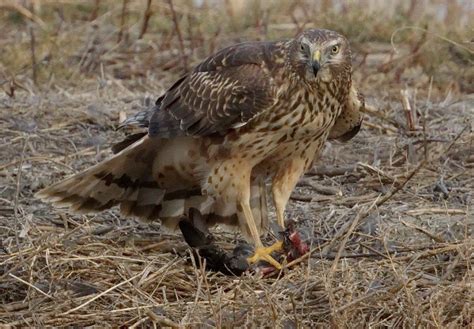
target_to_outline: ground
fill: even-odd
[[[436,1],[425,7],[416,0],[382,11],[377,7],[362,13],[358,6],[324,0],[320,6],[302,0],[291,5],[282,1],[265,2],[245,16],[232,0],[215,6],[178,0],[153,2],[147,27],[146,1],[115,2],[109,1],[86,1],[78,5],[64,1],[33,2],[31,7],[7,1],[0,15],[0,189],[0,326],[62,326],[69,325],[230,327],[234,326],[299,327],[472,327],[472,281],[474,161],[473,141],[474,95],[473,49],[466,20],[473,8],[461,1]],[[312,252],[277,277],[263,278],[256,274],[231,277],[197,268],[179,233],[161,232],[159,223],[146,224],[120,216],[116,209],[93,215],[74,215],[42,203],[32,196],[38,189],[111,156],[110,145],[126,134],[114,129],[122,118],[150,104],[181,72],[221,46],[244,40],[285,38],[311,25],[332,28],[347,34],[354,50],[354,80],[365,95],[368,106],[362,131],[348,143],[329,142],[324,153],[294,192],[286,216],[298,221]],[[241,240],[239,235],[215,231],[221,245],[229,249]]]

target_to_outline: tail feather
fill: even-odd
[[[134,216],[147,221],[152,221],[160,218],[160,212],[162,208],[162,204],[152,205],[139,205],[134,201],[122,201],[120,204],[120,212],[126,216]]]
[[[98,212],[121,203],[127,204],[122,207],[130,214],[148,217],[152,215],[151,209],[160,204],[165,193],[154,180],[151,172],[156,155],[156,147],[149,147],[150,140],[146,137],[109,159],[92,167],[85,171],[57,183],[38,192],[36,196],[44,201],[49,202],[61,207],[68,207],[73,211],[82,213],[89,212]]]

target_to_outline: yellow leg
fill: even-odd
[[[263,245],[261,241],[259,232],[257,227],[249,204],[245,203],[241,203],[241,205],[244,217],[248,226],[253,240],[254,240],[255,246],[256,248],[263,247]]]
[[[278,202],[274,195],[274,201],[276,210],[277,220],[278,225],[283,229],[285,228],[284,211],[286,204],[285,202]]]
[[[285,229],[284,218],[284,211],[285,209],[291,194],[304,171],[305,160],[301,158],[295,158],[297,159],[292,159],[286,162],[281,166],[272,180],[272,189],[273,199],[276,210],[277,222],[282,229]]]
[[[259,232],[256,226],[250,206],[247,202],[240,203],[242,209],[243,215],[249,228],[252,238],[255,244],[255,252],[253,256],[246,259],[251,264],[255,263],[262,260],[268,262],[277,269],[281,269],[282,268],[281,264],[276,261],[271,255],[272,252],[277,251],[282,249],[283,242],[279,241],[273,245],[269,247],[264,247],[261,241]]]

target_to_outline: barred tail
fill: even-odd
[[[154,145],[150,147],[150,143],[158,142],[145,137],[111,158],[84,171],[37,192],[36,197],[60,207],[65,207],[79,213],[96,212],[107,209],[120,203],[121,211],[126,215],[132,215],[147,219],[154,219],[159,212],[165,191],[161,189],[153,178],[151,170],[155,159],[158,147]]]

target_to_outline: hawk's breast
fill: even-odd
[[[270,110],[260,115],[246,125],[237,129],[227,136],[221,148],[225,148],[228,152],[219,152],[223,154],[251,159],[255,165],[266,160],[278,161],[285,158],[295,156],[312,156],[304,154],[305,150],[310,148],[316,151],[321,148],[327,138],[328,133],[341,109],[339,102],[328,93],[317,93],[302,89],[290,90],[283,94]]]

